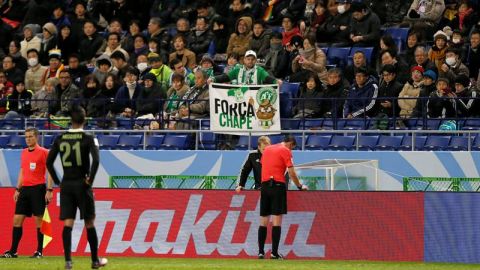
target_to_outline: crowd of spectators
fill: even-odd
[[[149,127],[156,129],[188,129],[195,126],[181,119],[205,118],[209,116],[208,83],[223,82],[237,84],[253,84],[293,82],[300,83],[299,99],[290,114],[294,117],[378,118],[393,117],[403,118],[418,117],[447,118],[480,116],[480,101],[476,98],[480,85],[480,32],[479,1],[465,0],[197,0],[2,0],[0,6],[0,118],[68,116],[71,105],[79,104],[85,107],[89,117],[114,119],[122,117],[156,119]],[[362,49],[352,53],[351,64],[329,65],[324,47],[372,47],[374,52],[369,56]],[[383,30],[394,27],[409,28],[407,36],[400,44]]]

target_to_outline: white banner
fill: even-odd
[[[237,85],[212,83],[209,88],[210,102],[210,128],[213,132],[227,134],[244,135],[248,135],[250,131],[264,131],[253,135],[280,133],[281,129],[280,120],[279,95],[279,85]],[[244,132],[238,133],[240,131]]]

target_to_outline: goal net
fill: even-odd
[[[310,189],[319,190],[378,190],[378,160],[362,160],[340,159],[324,159],[295,166],[298,175],[304,184],[308,185]]]

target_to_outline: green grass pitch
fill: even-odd
[[[178,270],[212,270],[216,269],[227,270],[255,270],[259,269],[272,270],[294,270],[298,269],[307,270],[370,270],[382,270],[386,269],[399,270],[443,270],[480,269],[480,265],[466,264],[414,263],[392,262],[341,261],[298,260],[289,260],[279,261],[265,260],[243,259],[181,259],[149,258],[122,258],[112,257],[104,270]],[[64,262],[62,257],[46,257],[42,259],[19,258],[15,259],[0,259],[0,270],[57,270],[64,269]],[[74,257],[74,269],[90,269],[90,259],[87,257]]]

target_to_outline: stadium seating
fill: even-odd
[[[392,36],[393,39],[399,50],[399,52],[403,50],[405,48],[409,30],[409,28],[402,28],[393,27],[385,29],[384,34],[386,34]]]
[[[360,51],[364,53],[368,64],[372,63],[373,59],[372,60],[374,48],[372,47],[352,47],[348,58],[348,65],[353,65],[353,58],[354,54],[358,51]]]
[[[0,135],[0,148],[8,148],[8,144],[10,140],[10,135]]]
[[[411,151],[412,149],[412,137],[408,135],[403,137],[402,143],[398,148],[398,150]],[[415,139],[415,145],[414,150],[417,151],[421,150],[425,144],[426,140],[427,140],[427,136],[418,136],[418,135],[414,137]]]
[[[332,137],[331,135],[310,135],[306,141],[305,146],[305,150],[322,150],[327,148],[330,144]]]
[[[424,150],[438,151],[446,149],[448,147],[451,137],[449,136],[428,136],[428,137],[423,147],[419,149]]]
[[[56,136],[54,135],[44,135],[40,138],[40,142],[39,143],[45,148],[50,148],[52,144],[53,143]]]
[[[393,151],[399,149],[401,145],[403,138],[403,136],[395,136],[385,135],[381,135],[379,138],[377,145],[375,146],[375,150],[386,151]]]
[[[163,143],[160,145],[158,149],[167,150],[183,150],[188,148],[189,140],[189,136],[187,135],[183,135],[167,134],[164,139]]]
[[[299,128],[304,130],[319,129],[321,128],[323,123],[323,119],[320,119],[307,118],[300,120],[300,124]]]
[[[25,140],[25,136],[23,135],[18,135],[14,134],[16,135],[11,135],[8,144],[7,143],[8,148],[15,149],[21,149],[27,147]]]
[[[300,128],[300,124],[301,120],[299,119],[281,119],[281,129],[284,130],[297,130]]]
[[[201,132],[199,135],[199,149],[208,150],[215,150],[216,148],[216,139],[217,135],[215,133],[211,132]]]
[[[349,47],[332,47],[328,49],[327,59],[327,63],[330,65],[336,65],[342,67],[346,66],[348,61],[348,56],[350,52],[351,48]]]
[[[298,93],[300,86],[300,84],[299,83],[295,83],[283,82],[280,88],[280,92],[289,93],[290,95],[290,97],[298,97]]]
[[[120,135],[117,145],[118,146],[115,146],[116,149],[127,150],[133,150],[140,149],[142,141],[143,135],[127,135],[123,134],[125,135]]]
[[[99,140],[99,145],[100,149],[108,150],[115,149],[119,140],[120,135],[105,135],[101,134],[97,136],[98,142]]]
[[[151,136],[146,136],[145,141],[145,149],[148,150],[155,150],[159,149],[163,142],[165,137],[165,135],[149,135]]]
[[[463,123],[462,128],[464,130],[479,130],[480,128],[480,119],[468,119]]]
[[[344,136],[338,135],[334,135],[331,140],[330,145],[325,149],[328,150],[341,150],[343,151],[350,150],[354,149],[354,145],[356,137],[357,136],[350,135]]]
[[[375,150],[376,147],[379,140],[379,135],[360,135],[358,138],[358,150],[367,151],[371,151]]]
[[[450,142],[448,146],[444,148],[444,150],[453,151],[464,151],[468,150],[468,146],[469,142],[468,143],[469,138],[464,136],[452,136]]]

